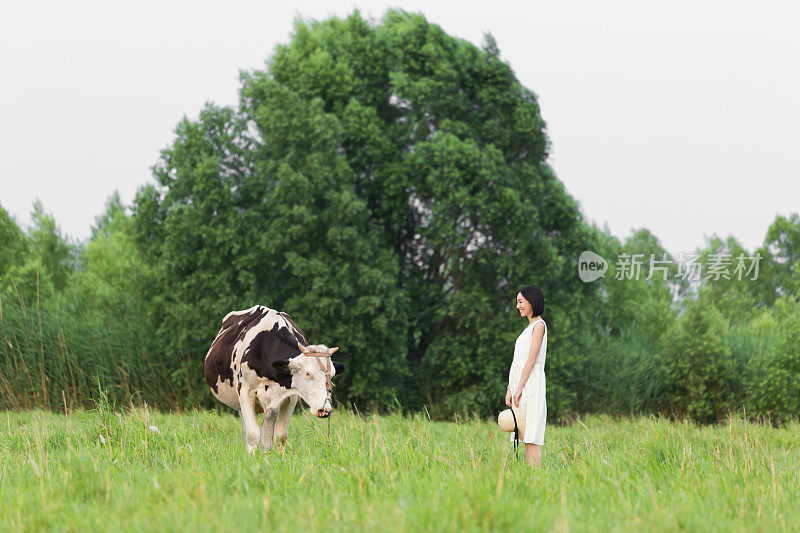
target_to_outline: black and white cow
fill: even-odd
[[[299,397],[306,401],[313,415],[322,418],[330,416],[332,409],[330,396],[331,378],[344,370],[344,364],[336,362],[331,364],[330,357],[338,348],[329,348],[323,345],[309,345],[304,335],[288,314],[263,306],[257,305],[249,309],[231,312],[224,317],[222,325],[205,358],[205,377],[215,397],[223,403],[241,413],[243,433],[248,452],[252,453],[259,444],[266,451],[275,443],[282,445],[287,438],[289,421]],[[264,419],[259,428],[256,415],[256,406],[264,413]]]

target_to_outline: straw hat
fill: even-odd
[[[514,433],[514,414],[516,417],[516,421],[520,440],[524,434],[525,428],[525,418],[521,407],[512,406],[511,409],[507,409],[501,412],[498,417],[498,423],[502,431]],[[514,411],[512,416],[512,409]]]

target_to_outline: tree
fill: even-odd
[[[758,295],[762,296],[767,304],[772,305],[780,296],[797,295],[800,290],[800,286],[797,281],[800,270],[800,216],[795,213],[787,217],[778,215],[769,228],[762,248],[758,250],[763,259],[759,279],[752,284],[754,290],[760,290]]]
[[[0,204],[0,288],[3,292],[12,293],[11,273],[13,268],[21,264],[27,254],[28,243],[25,235],[16,222]]]
[[[517,286],[534,281],[544,289],[553,325],[565,329],[594,289],[580,283],[575,274],[577,256],[588,247],[589,235],[576,204],[546,164],[548,142],[535,95],[520,85],[490,38],[482,51],[464,40],[452,38],[420,16],[391,10],[375,28],[356,13],[344,20],[333,19],[320,23],[298,23],[291,44],[278,48],[270,64],[270,78],[305,98],[321,98],[324,108],[340,118],[343,129],[343,150],[357,178],[356,191],[366,201],[371,217],[383,226],[382,238],[394,252],[401,267],[399,285],[409,293],[410,311],[406,332],[406,357],[414,379],[405,403],[444,403],[446,408],[493,409],[506,376],[517,325],[512,307]],[[563,336],[555,334],[551,348],[561,355],[550,359],[553,406],[573,407],[573,371],[581,352],[561,345]],[[247,83],[252,86],[267,78],[258,76]]]
[[[137,232],[146,256],[156,267],[154,290],[158,309],[156,322],[178,369],[174,376],[197,396],[208,396],[201,385],[201,358],[227,312],[261,303],[289,312],[313,343],[342,344],[345,361],[353,367],[337,381],[340,399],[386,402],[396,392],[391,386],[403,373],[395,323],[402,323],[402,294],[396,290],[394,273],[397,268],[387,250],[382,251],[362,203],[354,193],[344,158],[337,152],[334,124],[317,103],[309,105],[276,85],[270,109],[260,111],[256,122],[264,142],[260,147],[247,135],[245,118],[232,111],[208,106],[197,123],[184,121],[177,130],[178,138],[155,169],[159,185],[140,189],[136,202]]]
[[[0,238],[5,245],[0,253],[0,291],[19,296],[25,304],[30,305],[52,297],[58,292],[64,289],[70,277],[77,267],[79,250],[79,246],[63,236],[52,215],[46,213],[41,202],[36,200],[31,214],[32,224],[25,234],[0,206]]]
[[[135,323],[146,339],[149,328],[148,317],[149,308],[148,291],[142,290],[151,283],[153,274],[150,265],[146,263],[134,241],[135,231],[133,218],[127,214],[118,192],[114,192],[108,199],[104,213],[97,217],[92,230],[92,237],[83,248],[80,255],[81,268],[72,276],[61,297],[61,302],[86,319],[98,317],[106,322],[115,321]]]
[[[155,167],[157,185],[140,189],[136,202],[137,235],[146,256],[157,268],[161,332],[188,368],[199,368],[198,359],[227,311],[259,302],[285,308],[314,339],[333,339],[353,364],[343,379],[339,398],[385,403],[397,393],[410,408],[427,403],[446,412],[477,409],[485,412],[499,407],[517,330],[513,305],[517,286],[535,281],[547,295],[546,316],[556,329],[551,346],[549,393],[555,419],[575,406],[576,370],[585,357],[583,343],[565,340],[582,325],[597,291],[576,278],[577,256],[593,242],[577,205],[546,163],[548,143],[535,95],[520,85],[490,38],[483,50],[449,35],[420,16],[392,10],[375,26],[356,13],[347,18],[297,24],[291,42],[277,48],[265,71],[243,73],[239,110],[207,106],[197,121],[184,120],[177,129],[177,138]]]

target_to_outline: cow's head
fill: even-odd
[[[329,388],[332,384],[330,379],[344,371],[344,364],[331,361],[330,356],[337,351],[339,347],[329,348],[324,345],[303,346],[297,343],[301,353],[294,358],[275,361],[272,366],[280,372],[290,373],[292,377],[291,387],[298,391],[303,400],[309,405],[311,413],[318,417],[323,418],[329,417],[333,408],[330,400]]]

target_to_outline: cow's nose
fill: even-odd
[[[324,409],[318,409],[316,415],[320,418],[326,418],[330,416],[332,410],[323,408]]]

